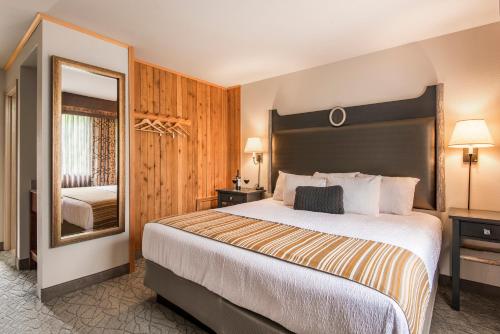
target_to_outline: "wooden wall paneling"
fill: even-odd
[[[208,170],[213,174],[213,182],[210,186],[210,191],[207,197],[213,196],[217,195],[215,189],[222,187],[225,187],[221,173],[222,166],[228,160],[224,159],[224,153],[221,149],[221,145],[222,140],[221,136],[222,132],[222,106],[223,102],[222,97],[222,90],[215,87],[211,87],[211,125],[211,134],[210,136],[212,144],[212,155],[211,160],[214,168]]]
[[[212,99],[212,88],[208,86],[206,88],[206,96],[207,98],[206,103],[207,107],[206,114],[207,112],[206,123],[206,150],[205,154],[207,162],[206,165],[206,187],[204,197],[207,197],[211,195],[211,191],[214,185],[213,180],[214,182],[214,168],[213,153],[214,149],[213,146],[215,142],[214,138],[212,136],[212,130],[214,127],[212,123],[213,122]]]
[[[234,98],[234,92],[230,90],[228,90],[227,95],[227,103],[228,122],[227,126],[228,136],[230,138],[232,138],[232,140],[228,140],[228,149],[227,151],[229,155],[230,155],[233,150],[234,145],[235,147],[234,139],[234,135],[231,126],[234,122],[234,114],[233,116],[234,104],[233,100]],[[228,163],[227,177],[230,179],[236,174],[236,170],[234,170],[234,165],[230,160]]]
[[[159,216],[166,216],[167,214],[166,208],[167,198],[167,193],[165,190],[167,174],[167,168],[163,168],[167,163],[166,146],[166,142],[169,137],[165,135],[160,137],[159,150],[159,166],[160,164],[159,183],[157,189],[158,191],[156,195],[159,200]],[[161,71],[159,73],[159,114],[167,117],[167,110],[166,85],[166,76],[165,72]]]
[[[129,127],[129,162],[129,176],[134,175],[136,170],[135,163],[136,152],[135,145],[135,133],[134,126],[135,122],[134,115],[136,97],[135,86],[136,77],[135,70],[135,51],[133,47],[128,47],[128,89],[129,107],[128,111]],[[129,191],[129,268],[129,272],[135,272],[135,256],[136,258],[135,237],[136,224],[135,215],[135,193]],[[135,189],[136,180],[132,177],[129,177],[129,189]]]
[[[178,142],[178,170],[179,182],[178,187],[179,189],[178,210],[180,214],[187,212],[189,191],[188,186],[189,169],[188,162],[188,138],[184,136],[177,136],[175,140]],[[184,118],[188,118],[188,83],[186,77],[179,76],[178,82],[180,82],[180,102],[177,112],[178,117]]]
[[[147,157],[146,170],[147,198],[148,208],[146,218],[147,222],[154,218],[155,211],[154,210],[154,197],[155,187],[154,180],[155,150],[155,141],[158,136],[153,133],[146,133],[147,143]],[[147,113],[154,113],[154,68],[150,67],[147,67],[147,82],[148,106]]]
[[[194,121],[193,122],[190,130],[191,136],[185,139],[187,140],[187,169],[188,173],[186,190],[188,193],[186,197],[187,201],[186,206],[186,212],[192,212],[196,210],[197,186],[197,158],[196,154],[197,150],[197,139],[196,108],[197,82],[191,79],[186,79],[187,86],[186,93],[186,97],[184,105],[186,112],[185,117]]]
[[[175,162],[176,161],[174,144],[175,140],[169,136],[166,140],[166,164],[164,169],[166,169],[166,184],[164,188],[166,192],[167,196],[166,211],[165,216],[171,215],[175,212],[173,207],[177,208],[176,203],[174,205],[174,191],[177,187],[176,182],[177,166]],[[168,116],[177,116],[177,75],[168,73],[166,73],[166,102],[167,108],[166,112]]]
[[[139,227],[137,233],[137,244],[140,248],[142,244],[142,235],[144,224],[147,220],[148,209],[147,186],[148,185],[147,178],[147,159],[148,155],[147,140],[147,132],[136,132],[138,140],[137,140],[139,147],[139,179],[140,185],[137,190],[140,195],[139,206],[139,210],[140,214],[138,224]],[[141,75],[140,76],[141,83],[140,84],[140,92],[141,98],[140,111],[144,112],[148,110],[148,90],[147,67],[141,65],[140,68]]]
[[[228,90],[228,96],[227,100],[228,108],[228,127],[227,129],[229,138],[228,139],[228,153],[230,158],[229,160],[228,167],[229,165],[228,176],[230,180],[236,173],[237,169],[240,169],[240,150],[241,146],[240,129],[240,87],[236,87]]]
[[[141,249],[138,247],[140,243],[139,239],[140,231],[142,227],[140,218],[141,212],[141,201],[140,190],[143,182],[140,180],[141,162],[140,135],[140,133],[133,128],[134,124],[131,122],[131,132],[133,132],[134,141],[131,144],[131,151],[134,151],[134,160],[131,161],[134,167],[130,173],[131,185],[130,191],[131,197],[131,213],[135,215],[129,219],[134,219],[134,235],[132,235],[135,253],[140,253]],[[134,109],[132,113],[140,111],[141,105],[141,67],[134,63],[134,75],[135,77],[133,89],[134,99]],[[129,157],[132,159],[132,155]]]
[[[239,123],[239,88],[229,90],[184,76],[141,62],[135,62],[135,73],[134,97],[136,102],[135,112],[156,114],[167,117],[181,117],[191,121],[189,137],[162,135],[136,131],[134,148],[135,152],[135,186],[130,190],[136,194],[134,203],[135,213],[134,218],[136,225],[134,236],[136,249],[141,249],[142,233],[145,224],[149,221],[163,217],[212,207],[216,205],[215,188],[231,186],[231,179],[239,168],[240,134]]]
[[[176,161],[172,169],[174,173],[173,178],[175,179],[174,194],[175,195],[173,199],[174,209],[173,214],[182,214],[182,197],[184,193],[184,189],[182,187],[182,180],[184,172],[184,166],[182,165],[181,142],[177,136],[173,142],[174,144],[174,158]],[[177,75],[177,106],[176,113],[177,117],[182,117],[182,106],[184,102],[182,99],[182,77]]]
[[[161,164],[161,140],[163,136],[152,134],[154,139],[154,199],[154,217],[159,217],[161,214],[161,188],[160,181],[162,165]],[[154,69],[154,77],[153,85],[154,89],[153,94],[154,98],[153,102],[155,114],[160,114],[160,73],[158,69]]]
[[[222,96],[222,109],[221,126],[222,130],[221,141],[221,148],[224,155],[229,157],[229,145],[228,122],[228,91],[223,89]],[[229,171],[230,167],[229,166],[229,162],[226,160],[222,165],[221,171],[221,176],[223,179],[223,187],[228,187],[232,186],[231,177]]]
[[[197,87],[197,155],[198,159],[197,170],[198,174],[197,176],[198,182],[197,197],[202,198],[206,197],[206,146],[207,145],[206,138],[206,128],[207,108],[206,104],[207,100],[206,95],[207,85],[198,82]]]

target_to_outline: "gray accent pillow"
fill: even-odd
[[[294,210],[302,210],[335,214],[344,214],[343,199],[343,188],[337,185],[337,186],[320,187],[308,186],[297,186],[294,204]]]

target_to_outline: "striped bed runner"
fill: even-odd
[[[255,219],[209,210],[161,219],[157,223],[256,252],[296,264],[345,278],[374,289],[388,296],[398,303],[406,317],[409,329],[412,334],[420,333],[425,315],[425,310],[430,294],[430,286],[427,272],[423,261],[411,252],[403,248],[379,242],[334,235],[267,221]]]

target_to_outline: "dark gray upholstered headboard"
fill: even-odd
[[[363,173],[390,176],[409,176],[421,179],[416,188],[414,203],[414,208],[444,211],[444,163],[442,134],[443,124],[440,98],[441,86],[429,86],[420,97],[411,99],[344,108],[347,116],[344,124],[339,127],[332,127],[329,122],[329,110],[281,116],[273,109],[270,115],[270,157],[271,162],[270,175],[270,186],[273,191],[280,170],[289,173],[310,175],[316,171],[327,172],[351,172],[358,171]]]

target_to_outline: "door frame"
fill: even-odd
[[[18,214],[17,210],[18,204],[18,172],[18,156],[19,114],[19,102],[18,79],[15,85],[5,93],[5,129],[4,133],[5,137],[4,164],[4,226],[4,250],[12,250],[17,257],[17,226]]]

